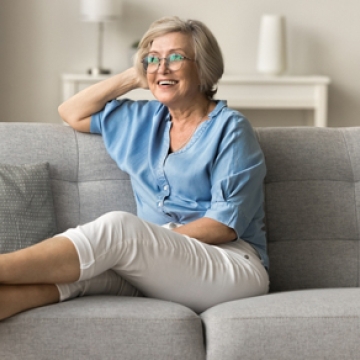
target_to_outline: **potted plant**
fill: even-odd
[[[135,40],[131,45],[129,51],[129,66],[132,67],[133,65],[134,56],[136,53],[138,49],[138,47],[140,40]]]

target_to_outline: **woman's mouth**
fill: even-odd
[[[158,80],[158,85],[162,86],[166,86],[175,85],[179,82],[178,81],[172,80],[160,80],[159,82]]]

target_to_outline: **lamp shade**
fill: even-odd
[[[80,0],[80,7],[81,19],[82,21],[97,22],[105,22],[112,21],[116,20],[116,18],[120,17],[122,10],[122,0]]]

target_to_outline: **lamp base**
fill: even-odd
[[[88,74],[95,76],[100,75],[106,75],[111,74],[111,70],[107,69],[100,68],[96,67],[92,68],[91,67],[88,71]]]

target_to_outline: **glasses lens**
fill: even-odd
[[[184,61],[184,56],[179,54],[178,54],[175,53],[168,56],[167,59],[169,69],[173,71],[179,70],[182,65],[182,64]]]
[[[153,56],[149,55],[144,58],[143,61],[144,68],[147,73],[151,73],[156,72],[159,66],[160,60],[158,57]]]
[[[143,60],[143,64],[144,70],[148,73],[152,73],[156,72],[159,68],[162,59],[163,60],[165,61],[165,66],[167,66],[169,70],[174,71],[176,71],[180,69],[185,59],[184,55],[174,53],[170,55],[166,58],[161,58],[151,55],[146,56]]]

